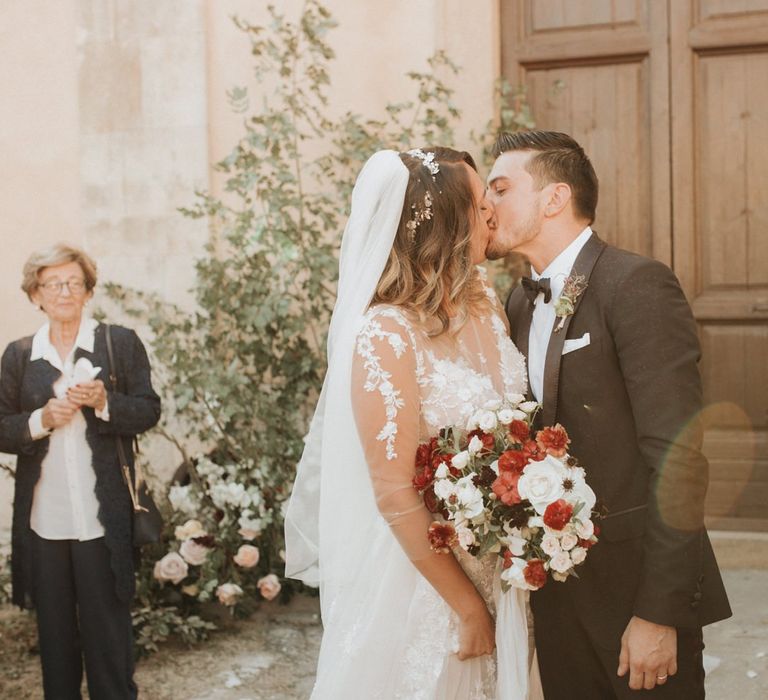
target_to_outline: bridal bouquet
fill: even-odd
[[[566,429],[558,424],[534,432],[531,423],[540,406],[519,396],[510,396],[506,402],[492,402],[473,414],[465,428],[453,426],[443,428],[438,436],[418,446],[413,486],[421,495],[430,512],[441,515],[444,520],[431,523],[428,534],[433,551],[448,553],[456,544],[475,557],[497,552],[502,561],[501,586],[535,590],[545,585],[549,573],[556,581],[565,581],[586,558],[588,550],[597,542],[598,527],[594,523],[595,494],[586,482],[584,470],[567,450],[570,442]]]

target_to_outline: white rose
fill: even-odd
[[[523,555],[525,546],[527,542],[524,538],[511,534],[502,539],[502,541],[514,557],[520,557]]]
[[[505,425],[509,425],[513,421],[515,417],[515,413],[512,409],[506,408],[499,411],[497,415],[499,422]]]
[[[516,406],[525,400],[524,395],[519,393],[507,393],[505,396],[505,400],[512,405]]]
[[[527,564],[525,560],[517,557],[512,557],[512,564],[509,568],[503,569],[499,577],[511,586],[525,590],[535,590],[525,581],[524,571]]]
[[[245,568],[252,568],[258,564],[260,556],[260,553],[258,548],[252,545],[241,545],[232,560],[239,566]]]
[[[490,432],[494,430],[497,426],[497,418],[496,414],[492,411],[483,411],[478,422],[479,428],[485,432]]]
[[[452,457],[451,462],[452,466],[460,470],[462,470],[468,465],[469,461],[469,454],[466,450],[456,454]]]
[[[434,484],[434,491],[436,496],[443,501],[447,501],[454,493],[454,484],[448,479],[437,479]]]
[[[186,521],[183,526],[176,526],[174,533],[177,540],[183,541],[193,538],[205,536],[207,534],[202,525],[198,520],[191,519]]]
[[[193,539],[186,539],[181,545],[179,551],[184,560],[190,565],[199,566],[204,563],[209,553],[208,548],[195,542]]]
[[[475,434],[470,441],[467,449],[470,455],[474,455],[481,451],[484,447],[484,443]]]
[[[552,570],[563,574],[569,571],[573,565],[570,555],[566,551],[561,551],[550,559],[549,565]]]
[[[243,592],[242,588],[238,585],[233,583],[226,583],[218,586],[216,590],[216,596],[221,604],[230,607],[235,605],[238,599],[242,596]]]
[[[257,581],[257,585],[262,596],[267,600],[271,601],[278,595],[281,589],[281,585],[278,578],[275,574],[269,574]]]
[[[170,581],[175,584],[180,583],[188,574],[188,565],[178,552],[170,552],[156,562],[153,573],[155,579],[162,582]]]
[[[460,546],[465,550],[468,550],[469,547],[475,544],[475,537],[472,531],[467,527],[458,527],[456,530]]]
[[[518,483],[518,491],[521,499],[528,499],[539,514],[543,514],[549,504],[563,496],[563,481],[566,475],[566,469],[560,461],[549,455],[541,462],[530,462],[524,469]]]
[[[547,534],[542,538],[541,547],[544,552],[550,557],[554,557],[562,551],[559,540],[555,535]]]
[[[590,539],[594,533],[594,524],[591,520],[587,519],[582,521],[577,521],[576,526],[576,533],[579,538],[586,540]]]
[[[570,552],[570,556],[572,560],[574,565],[578,565],[582,563],[585,559],[587,555],[587,551],[585,547],[577,546]]]
[[[238,533],[244,540],[251,541],[256,538],[259,534],[258,530],[243,527],[238,530]]]
[[[449,469],[447,465],[442,461],[435,472],[435,477],[439,479],[444,479],[450,474]]]
[[[560,545],[563,550],[568,551],[572,549],[576,546],[578,540],[577,536],[572,533],[568,532],[560,537]]]
[[[456,485],[455,494],[459,502],[463,507],[462,514],[464,518],[469,519],[475,518],[483,512],[484,508],[483,497],[482,493],[473,483],[473,474],[460,478]]]
[[[532,401],[526,401],[519,404],[518,408],[526,413],[530,413],[536,410],[539,406],[538,402]]]

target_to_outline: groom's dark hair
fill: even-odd
[[[571,136],[560,132],[536,130],[511,133],[507,132],[500,133],[492,149],[494,159],[509,151],[524,150],[536,152],[525,167],[540,188],[552,183],[561,182],[568,184],[572,190],[575,213],[581,218],[587,219],[591,225],[594,221],[598,198],[598,178],[588,157],[581,146]]]

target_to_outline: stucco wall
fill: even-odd
[[[64,239],[85,247],[99,262],[101,278],[159,292],[176,303],[190,306],[194,259],[209,236],[205,222],[192,222],[178,215],[176,208],[191,202],[194,188],[217,187],[209,166],[225,155],[242,131],[242,116],[231,113],[224,94],[231,86],[248,84],[256,97],[260,88],[254,86],[247,40],[231,23],[235,13],[257,23],[267,20],[266,1],[246,0],[2,0],[0,14],[0,209],[3,213],[0,265],[0,346],[34,331],[43,320],[19,290],[21,265],[31,250]],[[456,89],[455,102],[463,114],[458,133],[460,147],[473,149],[468,132],[482,128],[491,115],[493,83],[499,68],[498,0],[468,3],[457,0],[394,0],[389,2],[326,0],[326,5],[340,25],[328,38],[338,54],[331,71],[330,106],[337,114],[349,110],[380,117],[385,103],[413,97],[405,71],[426,69],[426,59],[441,48],[463,69],[459,77],[451,80]],[[11,481],[0,475],[0,527],[9,521]],[[274,1],[288,16],[298,16],[301,0]],[[155,447],[158,461],[173,466],[173,452]]]

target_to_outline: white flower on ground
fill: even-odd
[[[572,560],[574,565],[581,564],[585,559],[587,555],[587,550],[583,547],[577,546],[570,552],[570,556]]]
[[[188,565],[178,552],[170,552],[155,563],[153,574],[155,579],[162,582],[170,581],[174,584],[180,583],[188,574]]]
[[[542,549],[548,556],[553,557],[560,553],[562,550],[559,539],[555,536],[551,534],[547,534],[542,538],[541,547]]]
[[[207,534],[202,525],[198,520],[191,519],[186,521],[183,526],[176,526],[174,533],[176,539],[182,541],[197,537],[201,537]]]
[[[539,514],[543,514],[549,504],[563,496],[563,481],[567,472],[565,466],[557,459],[549,455],[545,459],[539,462],[530,462],[524,469],[518,483],[518,491],[521,499],[528,499]]]
[[[260,557],[260,553],[258,548],[252,545],[241,545],[232,560],[239,566],[245,568],[252,568],[257,565]]]
[[[549,565],[552,570],[559,573],[565,573],[571,569],[573,565],[570,555],[566,551],[561,551],[550,559]]]
[[[186,486],[174,485],[169,490],[168,497],[172,507],[175,511],[189,516],[199,512],[198,504],[189,485]]]
[[[571,550],[577,545],[578,539],[576,535],[570,532],[567,532],[561,536],[560,541],[560,546],[563,550],[567,551]]]
[[[191,539],[187,539],[180,546],[179,552],[187,563],[194,566],[201,566],[205,561],[209,553],[209,549]]]
[[[481,451],[484,447],[484,443],[475,434],[470,441],[467,449],[470,454],[474,455]]]
[[[262,596],[267,600],[271,601],[278,595],[281,589],[281,585],[278,578],[275,574],[268,574],[257,581],[257,585]]]
[[[230,607],[235,605],[240,597],[243,595],[243,590],[239,585],[232,583],[225,583],[218,586],[216,590],[216,596],[221,604]]]

